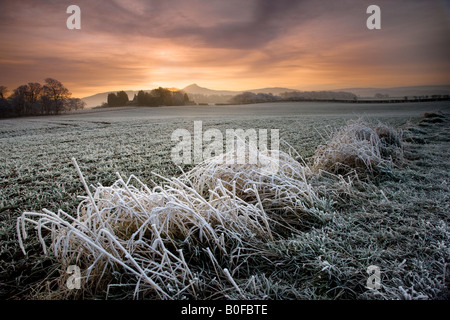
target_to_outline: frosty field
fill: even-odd
[[[281,150],[289,152],[289,144],[308,164],[319,145],[326,143],[330,133],[346,124],[348,120],[362,117],[370,121],[380,121],[402,132],[404,161],[387,174],[365,177],[352,174],[341,176],[324,174],[311,180],[311,185],[329,204],[317,217],[311,216],[291,234],[287,233],[275,239],[258,240],[254,248],[242,248],[242,252],[233,251],[231,255],[218,258],[217,264],[228,272],[217,272],[216,266],[204,262],[205,254],[201,245],[184,248],[185,258],[200,279],[195,297],[187,290],[175,298],[208,299],[448,299],[450,243],[449,220],[449,197],[450,103],[446,102],[382,104],[294,103],[277,103],[237,106],[211,106],[99,109],[59,116],[0,120],[0,297],[16,299],[106,298],[111,299],[133,298],[134,290],[126,287],[128,279],[120,277],[120,267],[111,277],[122,286],[77,290],[64,290],[65,271],[51,254],[44,255],[35,231],[29,225],[28,236],[24,243],[27,255],[20,250],[16,230],[16,220],[24,211],[41,212],[43,208],[57,213],[59,208],[74,216],[80,201],[77,197],[87,195],[70,159],[75,158],[88,184],[110,186],[117,180],[116,171],[124,178],[134,175],[151,189],[164,181],[151,172],[167,178],[179,176],[182,172],[171,160],[171,133],[180,127],[193,131],[193,121],[203,121],[203,129],[280,129]],[[377,265],[381,271],[381,290],[366,288],[369,265]],[[446,118],[438,123],[420,123],[424,113],[442,111]],[[150,291],[141,291],[135,298],[159,298]],[[183,166],[184,172],[192,166]]]

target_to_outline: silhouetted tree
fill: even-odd
[[[169,106],[173,105],[173,99],[172,92],[169,90],[160,87],[151,91],[151,94],[155,99],[156,104],[153,105],[162,105]]]
[[[246,92],[237,95],[230,99],[231,104],[232,103],[240,104],[255,103],[268,102],[277,101],[281,98],[270,93],[269,94],[261,93],[256,94],[251,92]]]
[[[146,93],[142,90],[140,90],[137,95],[136,98],[137,103],[140,107],[141,106],[145,105]]]
[[[12,95],[9,98],[12,105],[16,112],[18,116],[27,115],[35,115],[40,113],[41,109],[39,101],[42,93],[42,86],[38,83],[31,83],[20,86],[14,90]]]
[[[82,100],[78,98],[68,98],[65,104],[66,105],[65,109],[69,111],[74,110],[83,110],[86,105],[86,103]]]
[[[124,106],[125,105],[129,102],[129,98],[126,92],[125,91],[121,91],[117,93],[117,100],[120,106]]]
[[[12,95],[9,97],[14,109],[15,113],[19,116],[25,115],[27,99],[28,91],[28,86],[26,85],[21,85],[14,90]]]
[[[28,83],[29,99],[30,102],[33,103],[37,102],[39,99],[42,93],[43,88],[42,87],[40,83]]]
[[[155,92],[152,91],[151,93],[140,90],[138,93],[137,98],[137,102],[139,106],[157,106],[161,104],[160,98],[159,96],[155,96]]]
[[[115,93],[109,93],[107,97],[107,100],[108,106],[113,107],[117,106],[118,105],[118,101],[117,96]]]
[[[28,83],[28,85],[27,100],[25,113],[28,115],[33,114],[38,114],[40,111],[39,100],[42,94],[43,89],[40,83]]]
[[[133,100],[137,105],[142,106],[164,106],[181,105],[190,104],[191,102],[188,95],[181,91],[173,91],[160,87],[156,89],[154,89],[150,92],[146,92],[141,89],[135,96]]]
[[[49,114],[51,113],[53,101],[51,100],[49,96],[45,95],[42,95],[39,101],[40,109],[40,114],[42,115]]]
[[[36,82],[32,82],[20,86],[13,90],[12,94],[6,99],[7,88],[4,86],[0,86],[0,117],[22,116],[33,115],[58,114],[63,111],[77,110],[85,108],[86,103],[80,99],[76,98],[70,99],[71,94],[67,88],[59,81],[51,78],[46,78],[44,86]]]
[[[43,86],[44,94],[48,96],[52,102],[52,108],[53,113],[58,114],[63,110],[64,106],[64,100],[68,99],[71,95],[68,89],[59,81],[51,78],[44,79],[46,84]]]
[[[10,117],[14,115],[14,111],[9,101],[5,98],[7,90],[6,87],[2,86],[0,86],[0,118]]]
[[[107,97],[107,102],[110,107],[125,106],[129,101],[129,99],[127,93],[124,91],[119,91],[121,92],[107,94],[109,95]]]
[[[0,86],[0,99],[5,99],[6,97],[6,93],[7,95],[8,90],[6,86]]]

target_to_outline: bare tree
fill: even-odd
[[[33,83],[29,82],[27,86],[28,86],[28,90],[27,94],[26,99],[27,100],[25,113],[28,114],[38,113],[36,109],[37,107],[38,109],[38,102],[42,93],[43,88],[42,87],[40,83]]]
[[[44,86],[36,82],[32,82],[20,86],[13,90],[12,94],[6,99],[7,88],[4,86],[0,86],[0,117],[11,116],[41,115],[58,114],[65,110],[74,110],[83,109],[86,104],[80,99],[68,99],[72,95],[69,91],[61,82],[52,78],[46,78]]]
[[[10,97],[13,103],[16,113],[20,116],[25,115],[27,110],[26,106],[28,102],[28,97],[29,89],[27,85],[22,85],[14,89],[13,93]]]
[[[68,98],[66,102],[66,108],[68,111],[75,110],[83,110],[86,105],[86,103],[82,100],[78,98]]]
[[[50,114],[51,112],[52,106],[52,102],[50,98],[46,95],[42,95],[39,102],[40,108],[40,113],[41,115]]]
[[[28,83],[29,91],[29,102],[34,103],[38,101],[42,93],[43,88],[42,87],[40,83]]]
[[[64,101],[69,98],[71,94],[67,88],[59,81],[52,78],[45,79],[45,84],[43,88],[45,95],[47,95],[53,103],[53,110],[55,114],[59,114],[63,109],[64,105]]]

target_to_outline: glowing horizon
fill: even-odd
[[[58,78],[78,98],[108,91],[151,89],[160,86],[182,88],[194,83],[211,89],[240,91],[268,87],[284,87],[301,90],[328,90],[358,87],[389,87],[450,84],[450,41],[448,35],[450,30],[449,5],[444,1],[376,1],[382,11],[382,30],[367,30],[366,25],[368,1],[348,1],[340,5],[333,1],[298,1],[292,0],[270,1],[262,0],[236,1],[171,0],[161,1],[76,1],[81,10],[81,30],[68,30],[66,25],[68,1],[46,1],[1,1],[0,24],[0,83],[10,90],[29,82],[43,82],[46,77]]]

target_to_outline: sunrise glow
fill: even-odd
[[[382,29],[369,31],[366,26],[366,7],[371,4],[366,1],[351,1],[338,5],[333,1],[200,1],[85,1],[76,1],[81,10],[81,30],[69,30],[66,26],[68,1],[2,1],[0,15],[0,83],[11,89],[28,82],[42,82],[45,77],[53,77],[64,83],[75,96],[81,97],[105,91],[149,89],[160,86],[182,88],[194,82],[212,89],[235,90],[280,86],[303,90],[322,90],[355,87],[385,87],[450,83],[449,5],[443,1],[406,1],[377,1],[382,10]]]

